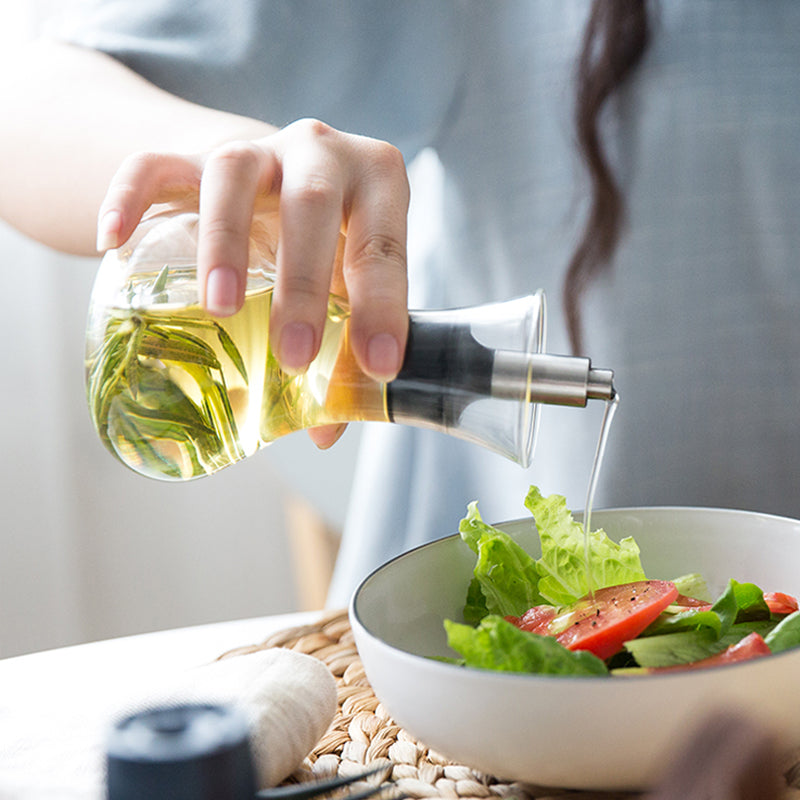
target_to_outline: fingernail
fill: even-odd
[[[238,273],[231,267],[215,267],[208,275],[206,283],[205,304],[208,311],[217,316],[229,316],[235,313],[239,307],[239,280]]]
[[[122,226],[122,217],[119,211],[115,210],[110,210],[103,215],[99,220],[98,225],[96,249],[100,252],[115,248],[119,246],[119,237]]]
[[[301,372],[306,369],[312,358],[314,346],[314,331],[308,323],[287,323],[283,328],[280,335],[278,357],[282,367],[287,371],[293,373]]]
[[[347,424],[343,423],[335,426],[326,426],[323,428],[313,428],[309,429],[309,433],[312,440],[319,450],[326,450],[333,446],[339,439],[347,428]]]
[[[396,339],[389,334],[383,333],[374,336],[369,340],[367,350],[367,366],[370,374],[381,380],[388,381],[395,377],[400,368],[400,349]]]

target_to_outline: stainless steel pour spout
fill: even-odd
[[[613,371],[593,367],[589,358],[537,353],[527,353],[503,350],[494,352],[490,389],[490,396],[505,399],[516,399],[527,396],[528,402],[584,407],[589,399],[611,400],[614,396]]]

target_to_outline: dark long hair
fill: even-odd
[[[568,265],[563,288],[563,299],[568,331],[573,352],[583,353],[581,298],[589,283],[610,266],[624,224],[624,201],[615,177],[609,165],[599,132],[599,120],[607,100],[625,81],[640,61],[647,47],[650,32],[645,0],[594,0],[584,34],[581,51],[577,65],[575,119],[578,149],[590,177],[591,193],[589,212],[583,233]]]

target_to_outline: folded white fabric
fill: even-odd
[[[165,705],[196,702],[235,705],[244,711],[249,721],[252,747],[260,788],[277,784],[298,768],[305,757],[325,732],[333,718],[336,707],[336,685],[332,674],[318,659],[285,649],[275,648],[244,655],[232,656],[184,673],[170,685],[165,685],[149,692],[124,710],[124,715]]]
[[[110,728],[116,721],[135,713],[165,705],[195,702],[235,705],[244,711],[250,723],[251,741],[260,787],[275,785],[296,770],[330,725],[336,709],[336,687],[334,677],[321,661],[309,656],[278,647],[245,655],[237,655],[188,670],[176,672],[153,684],[136,688],[122,706],[73,718],[68,727],[43,718],[37,726],[3,737],[7,743],[13,737],[13,749],[2,754],[5,768],[0,786],[0,800],[21,798],[56,797],[73,800],[100,800],[104,795],[105,776],[104,769],[105,742]],[[47,734],[51,726],[61,734],[57,739]]]

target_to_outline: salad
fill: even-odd
[[[444,620],[449,646],[460,655],[453,662],[476,668],[555,675],[638,675],[699,668],[752,659],[800,646],[800,613],[795,597],[731,579],[719,598],[712,598],[700,574],[681,575],[669,580],[648,580],[641,565],[639,548],[630,536],[616,544],[601,530],[592,531],[585,542],[583,525],[575,520],[561,495],[544,496],[532,485],[524,503],[534,518],[541,545],[541,558],[534,559],[510,535],[482,521],[475,501],[458,527],[463,540],[477,556],[464,607],[465,624]]]

